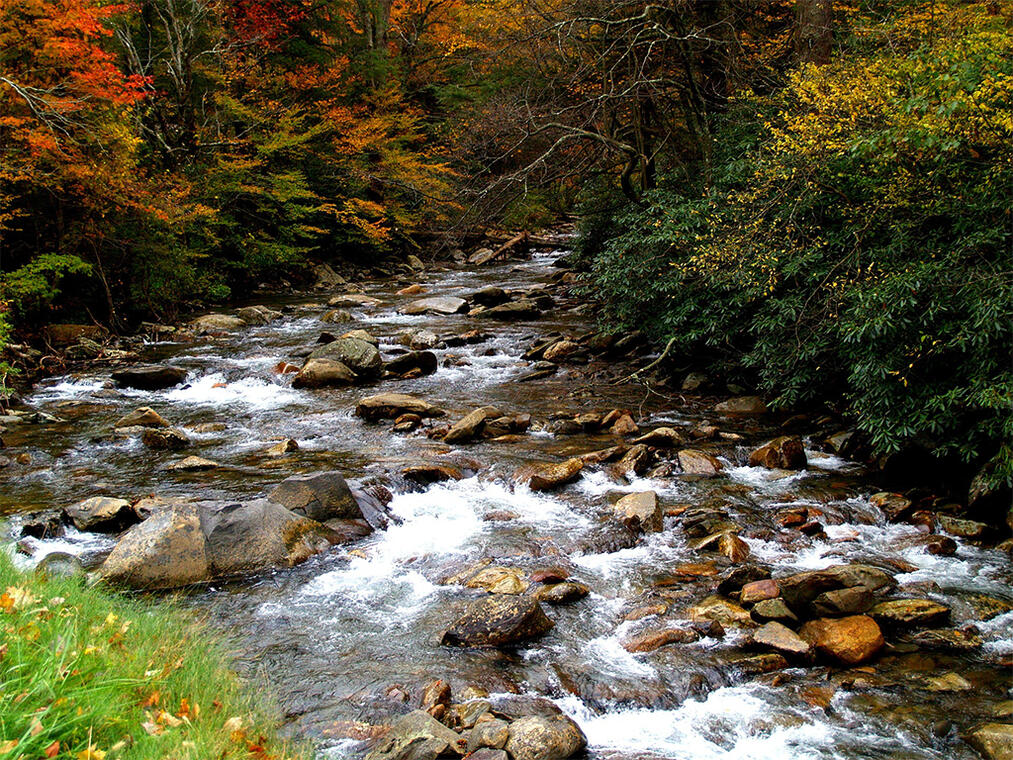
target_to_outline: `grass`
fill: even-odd
[[[0,758],[74,758],[78,760],[105,760],[159,758],[204,760],[238,758],[261,760],[308,757],[306,748],[287,746],[276,737],[277,719],[253,685],[241,682],[229,668],[230,656],[222,640],[186,612],[170,603],[128,598],[74,579],[47,579],[17,571],[4,551],[0,551]]]

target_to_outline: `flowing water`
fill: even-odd
[[[451,421],[481,404],[531,414],[538,423],[560,414],[629,407],[643,429],[659,424],[688,427],[708,418],[714,399],[650,392],[637,383],[613,384],[605,366],[565,367],[547,380],[516,382],[531,365],[520,357],[533,340],[554,331],[578,336],[593,327],[577,302],[557,295],[558,306],[538,321],[501,325],[461,316],[402,316],[397,309],[417,296],[395,296],[406,281],[377,281],[363,287],[380,305],[353,309],[357,324],[380,338],[385,355],[405,328],[422,327],[446,336],[478,328],[493,334],[488,342],[438,350],[440,369],[429,377],[356,389],[296,390],[273,367],[318,339],[324,307],[315,296],[284,299],[284,320],[190,343],[154,343],[145,347],[145,360],[172,362],[191,370],[187,385],[160,392],[116,390],[103,371],[49,379],[27,401],[61,421],[13,427],[4,435],[9,452],[28,453],[30,461],[6,468],[0,506],[13,536],[24,511],[64,506],[89,496],[177,495],[232,499],[258,496],[292,473],[339,469],[354,481],[391,483],[399,524],[290,568],[191,591],[185,599],[236,639],[243,673],[271,686],[285,712],[291,734],[313,738],[329,758],[360,757],[366,745],[349,736],[348,721],[378,723],[410,708],[403,698],[436,677],[462,688],[547,695],[582,725],[592,758],[791,760],[814,758],[960,759],[978,756],[958,735],[1009,698],[1013,613],[981,614],[980,594],[1013,602],[1009,556],[962,542],[954,556],[929,555],[918,527],[889,523],[867,498],[875,489],[859,466],[812,449],[808,469],[791,475],[744,466],[746,448],[723,447],[726,477],[695,482],[677,477],[617,479],[593,466],[567,488],[547,495],[511,485],[510,475],[524,462],[554,460],[616,444],[609,435],[551,435],[537,423],[521,440],[450,447],[419,434],[400,435],[352,416],[358,397],[389,390],[419,394],[449,411]],[[866,669],[794,668],[775,675],[745,676],[733,664],[744,655],[740,633],[631,655],[620,645],[623,638],[659,624],[655,618],[624,622],[628,610],[660,600],[671,607],[666,624],[713,588],[714,578],[671,580],[677,565],[709,559],[691,548],[674,519],[632,548],[609,551],[596,539],[617,493],[655,489],[667,507],[719,502],[741,529],[754,557],[781,574],[857,561],[902,568],[901,589],[951,606],[954,626],[973,621],[986,643],[971,655],[892,650]],[[556,625],[547,636],[515,651],[441,648],[438,638],[477,593],[438,581],[482,557],[527,570],[561,565],[593,591],[575,604],[547,608]],[[419,279],[429,294],[465,295],[492,284],[516,290],[545,287],[553,276],[553,253],[468,271],[431,271]],[[148,451],[137,440],[112,436],[112,421],[139,406],[151,406],[192,437],[190,451],[224,466],[211,472],[179,473],[165,470],[181,454]],[[462,461],[478,475],[418,491],[397,477],[403,466],[423,461]],[[823,511],[826,537],[786,536],[771,519],[776,509],[804,505]],[[68,550],[94,560],[112,545],[108,537],[71,531],[60,540],[32,542],[37,555]],[[720,420],[721,429],[763,440],[757,424]],[[264,450],[283,437],[297,439],[299,450],[277,459]],[[935,678],[953,672],[965,679],[965,690],[950,690]],[[196,433],[193,425],[224,422],[222,431]]]

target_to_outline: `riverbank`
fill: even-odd
[[[295,760],[306,756],[301,747],[281,741],[277,735],[278,715],[254,684],[241,682],[229,667],[231,652],[219,634],[214,633],[192,612],[165,601],[153,603],[141,598],[130,598],[87,585],[83,579],[18,571],[4,552],[0,554],[0,757],[75,757],[87,760],[113,760],[117,758],[270,758]]]

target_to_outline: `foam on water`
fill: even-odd
[[[578,491],[589,496],[602,496],[612,492],[633,493],[647,491],[654,491],[660,496],[667,496],[674,497],[680,495],[684,489],[678,480],[644,478],[630,473],[627,477],[627,483],[617,482],[610,478],[604,470],[584,471],[581,478],[575,486]]]
[[[836,733],[829,724],[792,715],[792,720],[777,721],[772,713],[770,702],[762,698],[762,689],[757,686],[724,687],[713,691],[703,700],[690,700],[673,710],[619,709],[603,714],[594,713],[573,697],[557,701],[558,705],[579,723],[587,736],[590,749],[608,758],[611,753],[639,753],[678,760],[811,760],[824,757],[834,746]]]
[[[219,371],[198,377],[186,386],[170,389],[156,396],[170,402],[217,407],[239,406],[258,410],[275,409],[299,404],[305,397],[300,391],[255,377],[250,377],[228,382],[225,375]],[[138,391],[129,395],[150,396],[154,394]]]
[[[61,379],[52,385],[39,387],[33,395],[33,399],[42,402],[50,402],[79,399],[109,388],[108,380],[83,379]]]

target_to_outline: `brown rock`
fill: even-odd
[[[718,404],[713,408],[717,412],[729,416],[744,416],[761,415],[767,413],[767,406],[759,396],[747,396],[732,398]]]
[[[704,477],[715,477],[721,474],[723,467],[722,463],[709,453],[694,449],[683,449],[678,454],[679,463],[684,473]]]
[[[493,647],[510,645],[532,639],[545,634],[553,627],[553,623],[545,614],[538,602],[530,597],[505,595],[490,595],[477,600],[471,604],[462,617],[444,633],[441,643],[447,646]]]
[[[809,655],[811,646],[791,629],[780,623],[771,621],[766,623],[752,634],[752,640],[757,645],[790,657],[805,657]]]
[[[772,469],[801,470],[807,466],[807,460],[801,439],[793,436],[783,436],[774,439],[753,451],[750,455],[749,460],[750,466],[760,466]]]
[[[614,510],[617,517],[629,526],[641,529],[646,532],[660,532],[663,527],[663,519],[656,492],[651,491],[627,494],[619,499],[614,506]]]
[[[857,615],[837,619],[823,618],[810,621],[804,624],[799,632],[800,637],[812,645],[819,654],[836,662],[849,666],[857,665],[867,661],[876,655],[885,643],[879,627],[873,618],[863,615]]]
[[[776,582],[770,579],[749,582],[743,586],[740,593],[740,602],[744,604],[750,604],[769,599],[773,599],[779,596],[780,591]]]
[[[576,479],[585,465],[580,458],[572,458],[560,463],[545,463],[529,465],[520,469],[515,475],[515,481],[527,485],[532,491],[544,491],[556,489]]]
[[[643,653],[650,652],[672,643],[690,643],[699,640],[700,636],[697,632],[690,629],[671,628],[667,629],[646,632],[630,638],[623,642],[623,648],[632,653]]]

